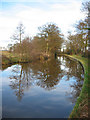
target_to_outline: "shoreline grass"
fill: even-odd
[[[2,55],[1,53],[0,55],[2,59],[2,64],[3,66],[16,63],[22,63],[35,62],[39,60],[44,61],[45,60],[47,60],[51,57],[47,55],[42,54],[44,55],[40,54],[38,55],[33,57],[27,58],[26,54],[21,57],[20,56],[22,55],[19,54],[6,51],[2,51]]]
[[[84,68],[84,82],[82,88],[82,89],[79,96],[73,109],[69,117],[69,119],[76,118],[88,118],[88,91],[90,83],[89,79],[90,77],[90,75],[88,74],[90,70],[90,67],[88,65],[88,58],[82,57],[79,55],[65,55],[67,56],[71,57],[69,58],[75,59],[81,63]]]
[[[19,62],[19,56],[18,56],[15,54],[13,54],[7,51],[2,51],[1,58],[2,56],[2,65],[6,65],[15,63]]]

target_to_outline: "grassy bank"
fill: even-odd
[[[78,98],[73,110],[70,115],[69,118],[69,119],[74,118],[88,118],[88,91],[90,83],[90,80],[89,82],[90,75],[88,74],[90,71],[90,67],[88,65],[88,60],[90,59],[79,56],[75,55],[70,56],[72,55],[68,55],[68,56],[77,60],[83,65],[84,69],[84,81],[82,89],[79,97]]]
[[[2,51],[2,55],[1,53],[2,59],[2,65],[6,65],[15,63],[19,62],[19,56],[15,54],[11,53],[7,51]]]
[[[49,56],[45,54],[36,54],[38,55],[34,56],[35,55],[27,57],[27,54],[26,54],[22,56],[21,54],[22,58],[21,56],[20,58],[20,54],[10,52],[6,51],[2,51],[2,55],[1,53],[2,59],[2,65],[7,65],[15,63],[21,63],[32,62],[36,62],[38,60],[42,60],[40,61],[46,60],[50,57]]]

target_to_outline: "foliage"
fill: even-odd
[[[81,11],[86,13],[87,15],[90,11],[90,1],[85,1],[87,2],[83,2],[82,5]]]
[[[46,53],[47,51],[53,53],[60,48],[61,48],[63,41],[63,37],[62,39],[63,34],[61,34],[61,32],[59,28],[56,24],[52,23],[48,23],[50,24],[43,25],[42,27],[39,27],[39,32],[40,30],[39,36],[43,39],[46,44]]]
[[[67,47],[66,52],[66,53],[71,54],[81,54],[83,56],[87,57],[88,56],[89,44],[88,33],[89,33],[88,29],[89,31],[88,23],[89,25],[88,20],[88,18],[87,17],[83,20],[77,21],[79,22],[75,24],[75,26],[76,30],[74,34],[71,34],[69,31],[68,37],[68,41],[66,45],[66,49]],[[86,2],[81,4],[84,6],[82,6],[82,10],[85,11],[87,11],[88,10],[89,12],[89,2]]]
[[[43,57],[40,56],[45,56],[45,58],[49,57],[51,54],[55,54],[56,50],[58,50],[59,47],[60,49],[63,42],[62,34],[61,33],[59,28],[56,24],[52,23],[52,24],[50,23],[48,24],[46,24],[41,27],[39,27],[39,31],[40,31],[37,35],[32,38],[32,39],[28,37],[28,36],[23,39],[22,38],[23,33],[24,35],[23,29],[24,31],[23,24],[21,24],[17,27],[18,33],[19,34],[15,34],[13,37],[13,39],[17,40],[21,41],[20,42],[13,45],[12,48],[13,53],[15,53],[19,54],[21,61],[27,60],[27,61],[35,59],[39,59]]]

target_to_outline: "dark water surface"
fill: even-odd
[[[71,112],[80,93],[83,84],[84,76],[83,70],[81,65],[77,62],[69,59],[63,56],[59,57],[56,58],[58,59],[53,59],[48,61],[32,63],[28,63],[20,65],[21,64],[12,65],[12,66],[5,69],[0,73],[0,78],[2,75],[2,114],[3,118],[67,118]]]

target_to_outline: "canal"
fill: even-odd
[[[68,58],[64,56],[58,56],[56,60],[53,58],[47,61],[41,62],[39,61],[30,63],[18,64],[13,65],[2,69],[0,73],[0,77],[2,77],[2,117],[5,118],[68,118],[71,112],[72,111],[77,99],[80,94],[81,89],[83,84],[84,76],[84,72],[82,66],[77,61],[71,60]]]

